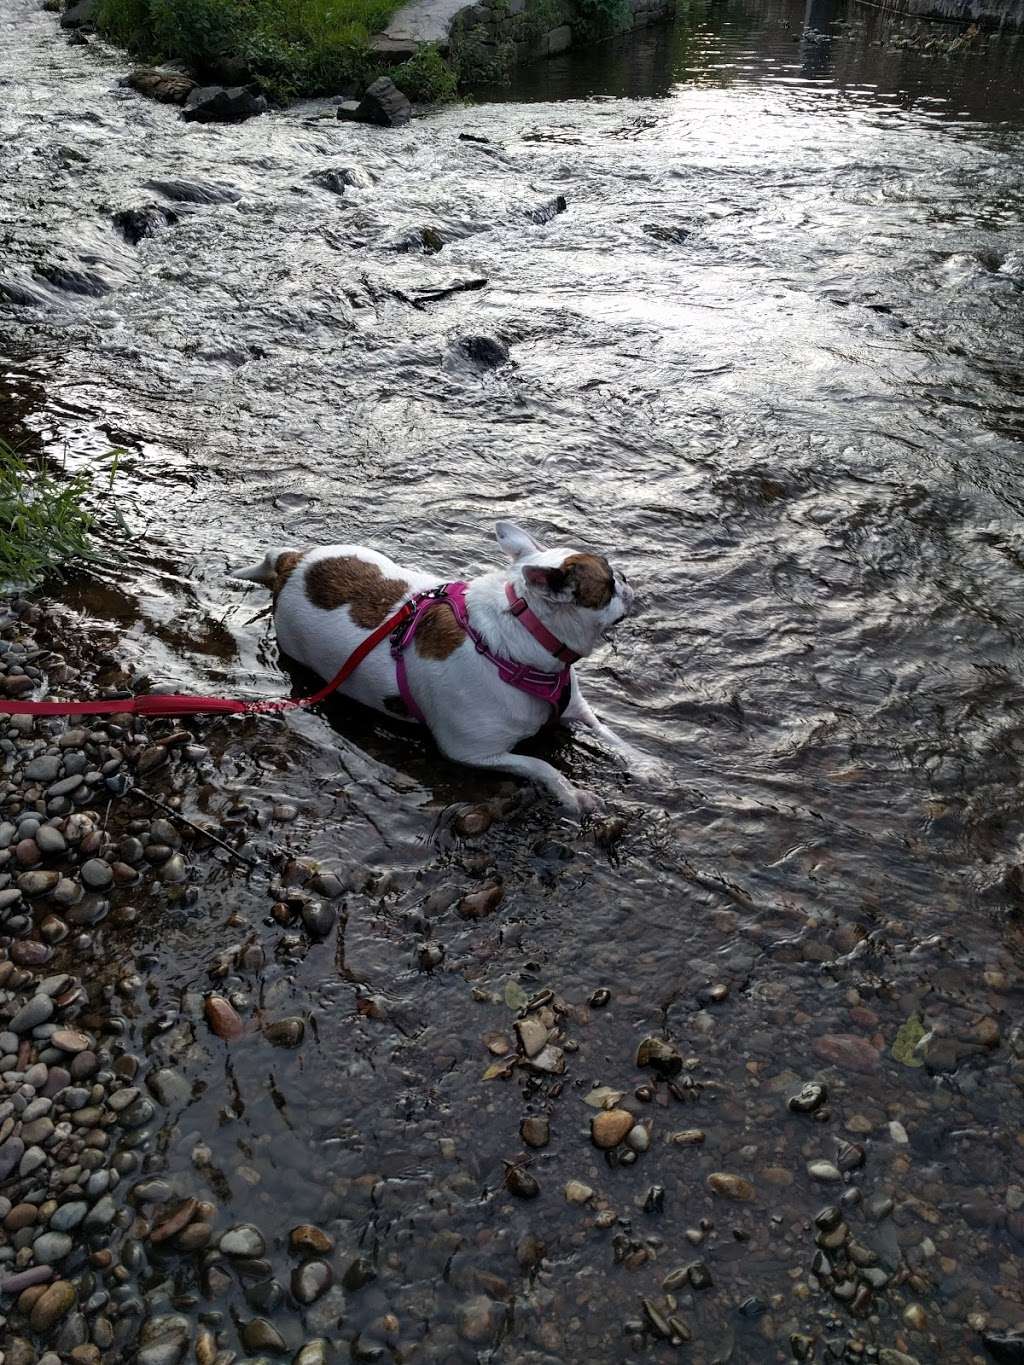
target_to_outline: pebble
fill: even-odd
[[[458,902],[457,911],[462,918],[470,920],[483,918],[493,913],[497,909],[503,898],[503,889],[501,885],[491,884],[478,891],[467,894]]]
[[[587,1203],[595,1194],[592,1187],[580,1181],[573,1179],[566,1183],[564,1191],[566,1200],[571,1204],[580,1205]]]
[[[50,1043],[65,1053],[76,1054],[86,1052],[90,1047],[91,1041],[85,1034],[75,1030],[63,1029],[58,1029],[51,1036]]]
[[[625,1140],[628,1147],[639,1153],[647,1151],[650,1145],[650,1134],[648,1128],[643,1124],[635,1124],[628,1133]]]
[[[242,1343],[248,1352],[270,1352],[276,1355],[286,1352],[286,1343],[278,1331],[269,1320],[260,1317],[250,1320],[242,1329],[241,1334]]]
[[[591,1134],[594,1145],[602,1149],[611,1149],[618,1145],[632,1129],[635,1123],[634,1115],[623,1109],[611,1109],[596,1114],[591,1121]]]
[[[263,1035],[273,1046],[285,1048],[293,1048],[299,1046],[304,1039],[305,1025],[303,1019],[297,1016],[287,1018],[269,1023],[264,1027]]]
[[[223,1254],[234,1257],[257,1258],[262,1256],[266,1249],[266,1242],[258,1228],[251,1224],[240,1224],[226,1231],[218,1243],[219,1249]]]
[[[36,832],[35,841],[41,853],[47,856],[55,856],[65,853],[67,849],[67,843],[62,833],[54,827],[44,825]]]
[[[47,1264],[64,1259],[69,1254],[73,1247],[73,1239],[64,1232],[55,1231],[42,1234],[33,1244],[33,1256],[39,1264]]]
[[[295,1356],[292,1365],[327,1365],[328,1359],[329,1343],[326,1339],[321,1338],[310,1341],[303,1345]]]
[[[217,1036],[227,1041],[234,1041],[242,1035],[244,1027],[241,1019],[230,1002],[221,996],[211,995],[205,1001],[204,1012],[211,1029]]]
[[[850,1070],[865,1074],[877,1071],[880,1064],[880,1055],[877,1049],[866,1039],[858,1035],[848,1034],[826,1034],[813,1041],[813,1052],[822,1060],[841,1069]]]
[[[52,871],[37,870],[20,874],[17,879],[18,888],[25,896],[32,897],[40,896],[53,890],[61,879],[59,873]]]
[[[516,1021],[515,1029],[520,1046],[524,1054],[531,1059],[540,1053],[547,1043],[549,1035],[549,1030],[535,1015]]]
[[[808,1174],[816,1180],[824,1182],[840,1181],[843,1177],[838,1167],[829,1162],[822,1160],[816,1160],[808,1163],[807,1168]]]
[[[817,1081],[804,1084],[798,1094],[787,1099],[787,1107],[790,1111],[800,1113],[813,1113],[824,1105],[828,1098],[828,1092],[825,1085]]]
[[[66,1281],[60,1280],[46,1288],[33,1305],[30,1316],[30,1326],[34,1332],[42,1334],[49,1332],[77,1301],[77,1293],[73,1285]]]
[[[41,993],[32,997],[26,1004],[21,1007],[10,1021],[8,1026],[13,1033],[20,1034],[28,1032],[49,1020],[55,1011],[53,1001],[49,995]]]
[[[540,1187],[534,1176],[520,1166],[512,1165],[507,1168],[505,1183],[510,1192],[523,1199],[534,1199],[540,1194]]]
[[[662,1039],[649,1035],[643,1039],[637,1048],[636,1065],[642,1068],[650,1067],[667,1080],[673,1078],[681,1072],[683,1064],[682,1056],[672,1044]]]
[[[487,831],[493,823],[493,814],[485,807],[480,806],[461,813],[455,820],[454,825],[457,833],[463,837],[470,838],[479,836]]]
[[[528,1116],[521,1121],[520,1133],[525,1144],[532,1148],[538,1149],[546,1147],[550,1140],[550,1123],[547,1117],[540,1116]]]
[[[734,1174],[719,1172],[713,1172],[707,1178],[707,1184],[711,1191],[718,1196],[736,1201],[748,1202],[754,1199],[756,1194],[755,1188],[749,1180]]]
[[[333,1251],[334,1243],[328,1234],[314,1225],[306,1223],[298,1225],[292,1229],[289,1235],[289,1244],[293,1253],[300,1254],[309,1252],[318,1255],[326,1255]]]
[[[324,1294],[333,1284],[333,1271],[325,1261],[314,1260],[292,1270],[291,1287],[294,1297],[304,1305],[312,1304]]]

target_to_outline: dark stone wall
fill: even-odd
[[[583,42],[591,42],[614,33],[623,33],[666,19],[675,13],[677,0],[624,0],[620,16],[606,36],[596,32],[593,23],[583,15],[572,0],[481,0],[456,14],[451,31],[453,43],[472,43],[484,57],[490,52],[502,64],[527,62],[555,55]]]

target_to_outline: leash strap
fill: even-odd
[[[113,700],[74,702],[34,701],[14,701],[0,698],[0,714],[25,714],[35,716],[127,714],[150,716],[182,716],[207,713],[246,714],[258,715],[311,707],[324,700],[339,687],[383,640],[403,626],[416,609],[415,601],[410,601],[380,625],[356,647],[330,682],[308,697],[294,699],[242,700],[202,696],[147,694]]]

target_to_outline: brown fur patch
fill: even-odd
[[[451,608],[443,603],[429,609],[424,615],[414,638],[416,653],[422,658],[438,661],[446,659],[462,644],[466,637]]]
[[[308,569],[305,579],[305,591],[310,602],[322,610],[328,611],[349,605],[353,622],[364,629],[371,629],[381,623],[408,591],[408,584],[401,580],[386,578],[378,566],[353,556],[341,556],[317,561]]]
[[[385,710],[394,715],[408,719],[410,713],[406,704],[399,694],[391,694],[386,696],[382,700],[382,705]]]
[[[289,550],[281,553],[277,558],[275,565],[276,578],[272,586],[272,600],[275,608],[279,597],[291,575],[304,557],[305,552],[300,552]]]
[[[580,553],[568,556],[561,566],[563,570],[571,575],[575,582],[575,597],[581,606],[598,610],[608,605],[614,592],[614,575],[606,559],[592,554]]]

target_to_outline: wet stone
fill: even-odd
[[[310,1254],[320,1256],[329,1254],[334,1249],[334,1241],[323,1231],[314,1225],[306,1223],[294,1227],[289,1234],[289,1244],[293,1254]]]
[[[333,1273],[330,1266],[324,1261],[314,1260],[292,1270],[291,1287],[294,1297],[304,1305],[312,1304],[330,1288],[333,1282]]]
[[[54,871],[37,870],[24,873],[18,876],[17,883],[21,893],[29,897],[37,897],[53,890],[60,880],[60,874]]]
[[[253,1224],[240,1224],[230,1229],[223,1234],[219,1242],[219,1249],[223,1254],[233,1257],[262,1257],[266,1248],[265,1238]]]
[[[682,1056],[673,1045],[662,1039],[652,1036],[643,1039],[639,1045],[636,1056],[636,1066],[643,1068],[651,1067],[659,1075],[667,1079],[673,1078],[681,1073],[683,1062]]]
[[[91,1041],[87,1035],[76,1030],[64,1029],[58,1029],[51,1036],[51,1044],[65,1053],[72,1054],[84,1053],[91,1047]]]
[[[596,1114],[591,1121],[591,1134],[594,1145],[602,1149],[610,1149],[618,1145],[635,1125],[635,1117],[624,1109],[611,1109]]]
[[[69,1254],[73,1247],[73,1239],[68,1234],[56,1231],[43,1233],[33,1244],[33,1255],[38,1264],[50,1264],[63,1259]]]
[[[540,1192],[539,1184],[533,1175],[519,1166],[510,1166],[506,1172],[505,1185],[511,1193],[522,1199],[532,1199],[537,1197]]]
[[[829,1162],[822,1160],[816,1160],[808,1163],[807,1169],[808,1173],[813,1179],[824,1182],[840,1181],[843,1175],[836,1166]]]
[[[73,1306],[77,1299],[77,1292],[68,1281],[58,1281],[45,1289],[33,1305],[30,1316],[30,1326],[34,1332],[44,1334],[50,1331],[56,1324]]]
[[[273,1354],[284,1354],[287,1350],[286,1344],[280,1333],[267,1318],[255,1318],[246,1324],[241,1331],[241,1339],[246,1350],[252,1352],[269,1352]]]
[[[303,1042],[305,1027],[303,1019],[299,1017],[290,1017],[267,1024],[262,1032],[264,1036],[274,1047],[291,1048],[297,1047]]]
[[[550,1121],[544,1116],[530,1116],[522,1120],[520,1131],[524,1143],[532,1148],[539,1149],[547,1146],[550,1140]]]
[[[713,1172],[707,1178],[707,1183],[712,1192],[721,1197],[737,1201],[746,1202],[753,1200],[756,1192],[754,1186],[749,1180],[733,1174],[721,1172]]]
[[[578,1205],[586,1204],[595,1195],[592,1187],[578,1180],[571,1180],[566,1183],[564,1192],[567,1202]]]
[[[871,1073],[879,1069],[880,1057],[876,1048],[866,1039],[858,1035],[846,1034],[826,1034],[814,1040],[813,1049],[815,1053],[821,1060],[844,1070],[850,1070],[861,1073]]]
[[[790,1097],[787,1102],[787,1107],[790,1111],[798,1113],[812,1113],[818,1110],[827,1102],[828,1096],[827,1086],[818,1082],[809,1082],[804,1084],[798,1094]]]
[[[459,1334],[465,1340],[478,1346],[494,1339],[504,1320],[504,1310],[501,1305],[483,1295],[478,1295],[467,1301],[459,1311]]]
[[[46,1022],[51,1018],[54,1011],[54,1004],[50,996],[43,994],[37,994],[18,1010],[8,1025],[11,1031],[17,1034],[24,1034]]]

